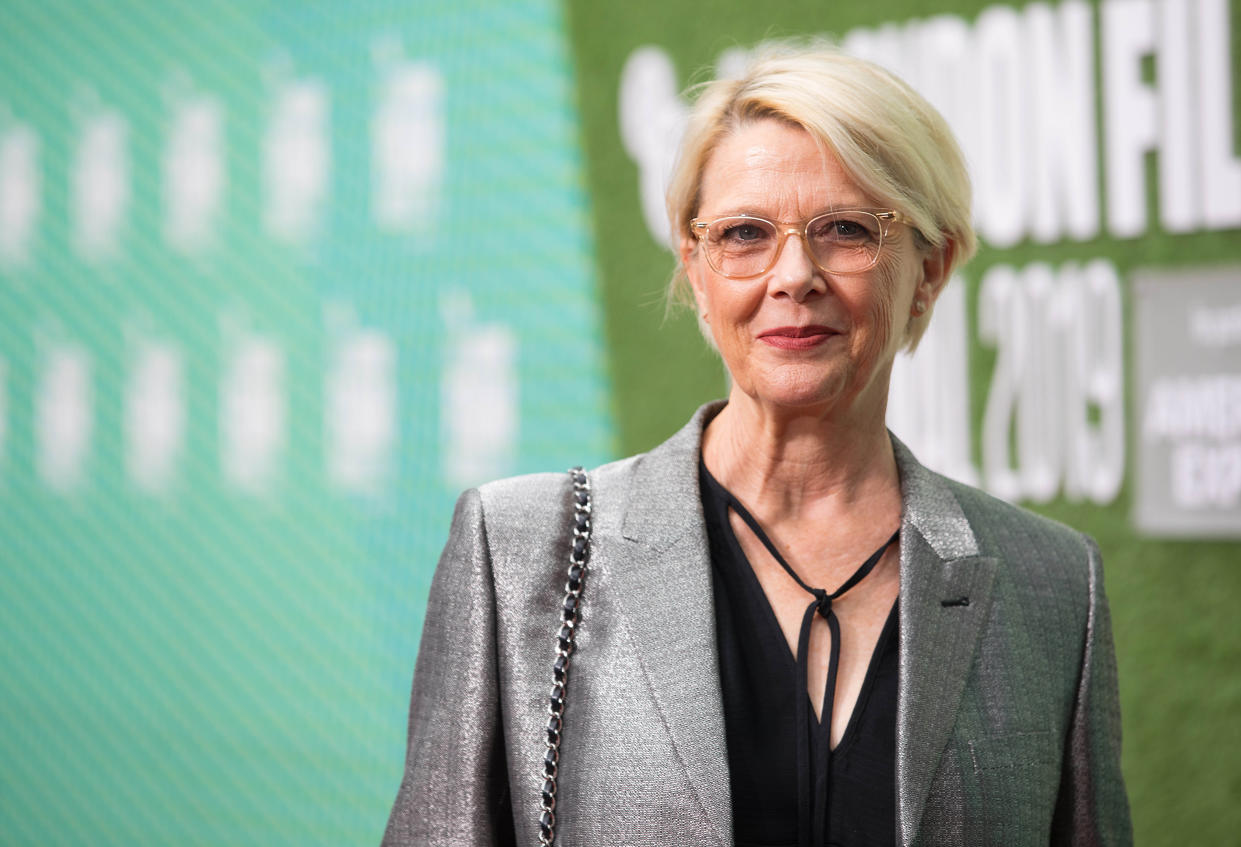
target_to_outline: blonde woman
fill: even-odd
[[[462,495],[434,582],[414,680],[407,766],[384,841],[393,844],[731,845],[1130,844],[1131,832],[1122,778],[1115,664],[1098,550],[1089,537],[929,472],[884,426],[890,374],[897,352],[917,345],[945,283],[974,250],[967,171],[946,123],[922,98],[889,72],[826,47],[773,50],[753,61],[741,78],[707,84],[696,103],[667,199],[685,288],[732,378],[728,401],[705,406],[670,440],[647,453],[593,470],[575,486],[559,474],[497,481]],[[575,640],[564,705],[548,730],[548,691],[576,498],[589,486],[590,568],[572,618]]]

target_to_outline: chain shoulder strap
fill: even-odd
[[[543,784],[540,800],[540,844],[549,847],[555,839],[558,767],[570,658],[574,649],[584,580],[590,551],[591,513],[590,480],[581,466],[570,469],[573,495],[572,543],[560,627],[557,636],[555,657],[552,669],[553,685],[550,693],[545,755],[542,772]]]

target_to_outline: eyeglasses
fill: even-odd
[[[891,222],[909,222],[902,214],[894,210],[840,210],[820,215],[799,226],[748,215],[729,216],[708,221],[696,218],[690,222],[691,229],[702,245],[710,267],[723,276],[733,279],[749,279],[765,273],[775,265],[789,236],[799,235],[814,264],[825,273],[852,274],[866,271],[876,264]]]

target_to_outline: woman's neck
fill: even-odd
[[[815,520],[835,514],[868,514],[878,519],[894,509],[899,520],[899,479],[889,436],[883,424],[884,407],[862,416],[841,416],[825,409],[769,409],[734,388],[729,404],[710,422],[703,439],[703,459],[714,476],[762,518],[796,522],[804,518]]]

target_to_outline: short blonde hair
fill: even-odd
[[[977,242],[971,221],[971,186],[963,155],[944,117],[906,83],[877,64],[847,55],[827,42],[772,42],[756,50],[739,78],[714,80],[699,87],[697,100],[692,108],[667,193],[667,206],[674,244],[693,236],[689,223],[698,213],[706,164],[722,140],[741,127],[762,119],[776,119],[805,129],[826,151],[831,151],[861,189],[878,202],[906,214],[926,245],[941,249],[949,240],[955,245],[945,277],[975,254]],[[693,301],[683,267],[673,278],[670,295],[674,300]],[[914,350],[929,322],[930,310],[910,322],[907,347]]]

